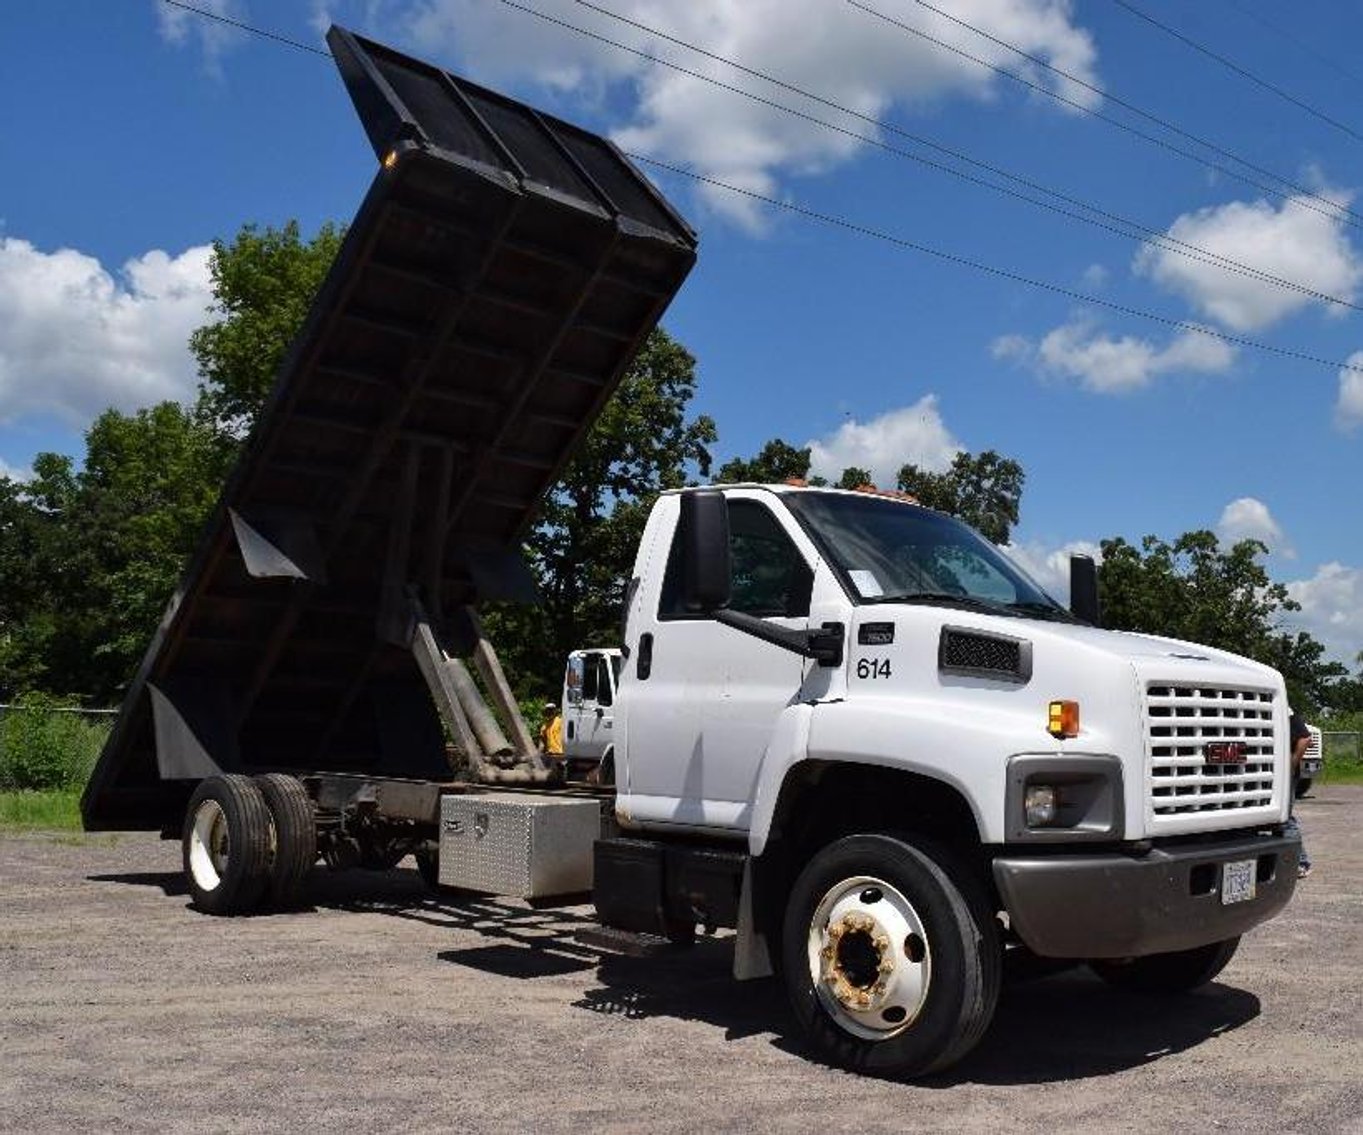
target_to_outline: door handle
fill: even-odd
[[[654,637],[651,632],[642,634],[639,640],[636,663],[636,677],[640,680],[647,680],[650,675],[652,659]]]

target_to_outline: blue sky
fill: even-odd
[[[527,6],[824,121],[796,117],[552,24],[498,0],[195,0],[198,5],[315,47],[333,20],[612,134],[624,146],[733,186],[1076,294],[1038,289],[662,171],[652,174],[700,233],[700,263],[664,322],[699,358],[698,409],[718,421],[717,459],[753,453],[770,436],[814,447],[817,468],[868,465],[887,483],[904,460],[941,469],[956,449],[995,449],[1021,461],[1028,476],[1014,552],[1057,592],[1063,552],[1115,535],[1172,537],[1200,526],[1267,540],[1269,569],[1305,606],[1299,620],[1347,662],[1363,647],[1363,531],[1353,497],[1363,463],[1363,356],[1363,68],[1351,47],[1363,42],[1363,8],[1315,0],[1284,7],[1264,0],[1130,0],[1135,8],[1233,63],[1252,79],[1196,51],[1115,0],[931,0],[977,33],[916,0],[693,2],[522,0]],[[373,175],[374,160],[333,66],[324,58],[229,28],[155,0],[50,0],[0,6],[0,35],[8,49],[0,89],[0,470],[22,475],[38,451],[81,452],[81,433],[100,408],[192,397],[195,379],[184,338],[205,318],[208,244],[246,224],[348,220]],[[1147,245],[942,173],[886,148],[916,153],[1087,216],[1152,235]],[[1322,360],[1314,363],[1197,333],[1180,322]],[[784,88],[678,45],[668,35],[787,83]],[[1078,84],[1016,54],[1007,43],[1083,81]],[[989,174],[908,134],[1005,172]],[[1041,91],[1000,76],[975,59],[1015,72]]]

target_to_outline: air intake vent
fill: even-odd
[[[942,629],[939,645],[939,670],[944,673],[1006,680],[1024,684],[1030,679],[1032,670],[1032,644],[1027,640],[956,627],[947,626]]]

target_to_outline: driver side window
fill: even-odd
[[[732,578],[730,609],[760,617],[803,617],[809,614],[813,580],[812,569],[769,509],[757,501],[730,498],[728,505]],[[681,586],[685,543],[680,525],[675,535],[665,575],[659,609],[660,619],[695,617],[695,612],[687,610],[682,601]]]

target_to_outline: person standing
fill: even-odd
[[[553,702],[545,702],[543,709],[542,723],[539,734],[540,750],[556,761],[564,758],[562,719],[557,704]]]
[[[1300,774],[1302,760],[1310,741],[1310,733],[1302,717],[1289,709],[1289,738],[1291,758],[1291,766],[1290,801],[1294,801],[1296,782]],[[1312,864],[1303,838],[1301,848],[1298,871],[1298,879],[1305,879],[1311,874]],[[1284,828],[1284,834],[1294,834],[1302,838],[1302,831],[1299,823],[1290,811],[1288,820]]]

